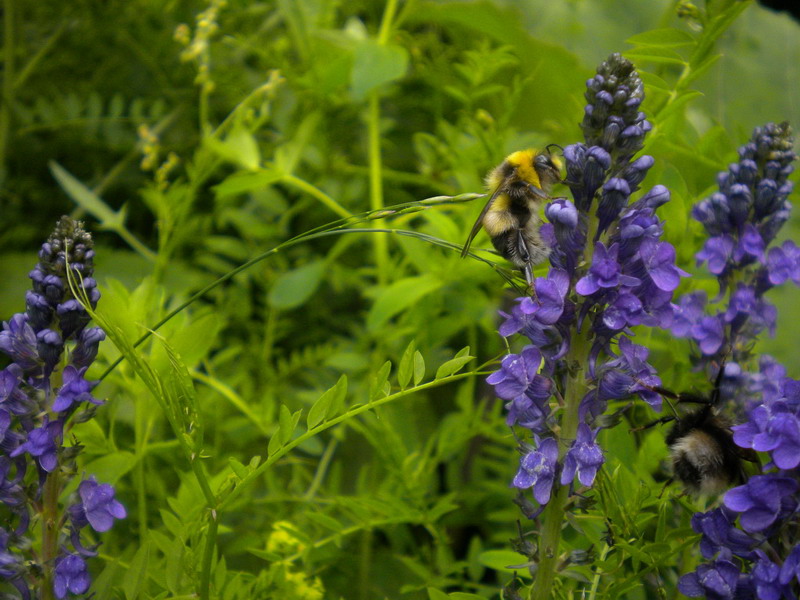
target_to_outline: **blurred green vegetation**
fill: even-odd
[[[201,287],[284,241],[346,216],[435,196],[482,191],[482,176],[513,149],[579,142],[584,83],[608,53],[628,50],[649,86],[645,112],[666,107],[645,148],[657,161],[642,189],[664,182],[674,197],[661,215],[683,265],[691,271],[702,231],[686,218],[690,205],[708,194],[753,127],[770,120],[799,124],[800,36],[792,20],[750,4],[713,47],[720,57],[678,94],[703,19],[678,18],[675,1],[514,1],[154,0],[75,0],[71,2],[4,0],[3,102],[0,108],[0,316],[22,311],[37,248],[63,212],[85,219],[97,242],[96,275],[104,295],[97,308],[137,337]],[[491,598],[510,579],[508,551],[520,516],[507,486],[519,460],[500,405],[477,375],[409,395],[313,436],[260,477],[223,513],[211,587],[220,598],[314,598],[316,585],[330,598],[437,598],[454,590]],[[348,405],[365,402],[385,360],[392,360],[391,382],[411,341],[428,367],[424,382],[466,345],[479,365],[505,352],[496,314],[513,299],[502,277],[484,264],[414,237],[367,233],[318,238],[282,250],[211,291],[159,331],[190,370],[205,431],[204,467],[215,485],[225,486],[254,456],[267,457],[269,438],[278,432],[281,409],[304,410],[346,374]],[[125,569],[148,564],[149,578],[141,589],[125,588],[126,597],[179,597],[194,590],[204,519],[199,491],[159,409],[128,363],[121,363],[97,390],[110,400],[96,420],[75,429],[86,450],[86,471],[117,485],[130,517],[104,537],[96,597],[115,598]],[[633,557],[599,585],[602,597],[672,597],[677,573],[691,563],[680,546],[643,548],[668,525],[685,534],[692,506],[683,498],[673,515],[650,489],[664,453],[657,430],[636,441],[623,426],[605,434],[610,466],[593,507],[574,518],[597,554],[605,534],[600,509],[643,514],[639,521],[616,521]],[[460,245],[481,209],[478,202],[445,204],[363,226],[410,230]],[[705,385],[687,370],[689,344],[656,334],[644,339],[669,386]],[[800,317],[795,289],[776,293],[781,325],[776,339],[762,344],[797,375],[800,362],[793,350],[793,325]],[[633,37],[658,28],[685,35],[685,45],[651,50]],[[593,572],[576,564],[560,593],[586,586]],[[140,351],[157,367],[169,364],[160,345],[148,342]],[[736,3],[716,0],[697,8],[717,15]],[[119,354],[107,341],[95,377]],[[713,285],[700,271],[684,288]],[[661,567],[641,567],[644,555],[659,557]],[[796,220],[783,235],[797,238]],[[481,233],[472,248],[490,245]]]

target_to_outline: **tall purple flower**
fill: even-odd
[[[701,552],[708,562],[682,578],[678,589],[688,596],[737,597],[755,593],[760,598],[795,597],[790,582],[796,576],[799,554],[795,542],[800,504],[800,382],[786,376],[786,369],[769,356],[756,357],[752,350],[759,333],[775,331],[778,311],[764,296],[771,288],[788,281],[800,284],[800,250],[792,241],[770,247],[789,214],[792,185],[788,180],[795,157],[789,124],[769,124],[755,130],[750,141],[739,149],[739,160],[718,176],[719,190],[693,207],[692,216],[702,223],[709,237],[696,259],[718,278],[721,293],[709,303],[703,293],[688,293],[673,306],[672,334],[691,339],[700,351],[698,366],[726,363],[721,388],[723,400],[733,405],[733,411],[747,416],[743,423],[733,427],[733,440],[738,446],[770,455],[760,474],[724,494],[724,508],[694,516],[694,529],[703,533]]]
[[[2,529],[0,561],[7,563],[6,576],[24,598],[43,596],[42,585],[51,580],[56,598],[87,593],[91,580],[84,558],[96,554],[81,544],[79,529],[89,523],[98,533],[108,530],[115,519],[125,518],[125,509],[114,497],[114,490],[109,484],[99,484],[92,478],[79,484],[80,501],[68,508],[58,504],[59,494],[70,481],[69,474],[78,471],[75,460],[81,446],[68,444],[66,433],[73,424],[72,416],[84,406],[101,404],[90,394],[96,383],[86,379],[85,374],[97,355],[99,342],[106,336],[99,328],[86,328],[89,318],[84,302],[94,308],[100,296],[93,274],[93,241],[80,223],[64,216],[39,252],[39,262],[30,274],[34,286],[25,297],[26,311],[13,316],[4,323],[0,338],[0,348],[13,362],[0,372],[0,498],[9,516],[9,530]],[[30,541],[37,533],[28,529],[32,514],[37,512],[47,515],[37,517],[46,526],[65,512],[72,517],[69,529],[58,527],[58,535],[42,535],[41,549]],[[55,493],[43,491],[54,482],[59,486]],[[84,411],[79,418],[89,418],[92,411]]]
[[[498,396],[507,401],[508,420],[525,448],[513,486],[532,490],[540,509],[524,511],[532,518],[561,522],[566,500],[577,486],[592,486],[605,460],[597,438],[607,401],[638,394],[657,407],[662,399],[649,388],[660,383],[654,368],[646,363],[647,351],[630,340],[634,326],[668,325],[673,321],[671,297],[685,273],[676,266],[674,248],[662,240],[663,226],[655,211],[669,200],[669,191],[659,184],[639,194],[640,187],[654,162],[652,156],[637,156],[651,127],[640,107],[645,89],[633,65],[616,53],[600,65],[595,76],[587,82],[583,129],[585,142],[565,146],[566,181],[573,199],[555,198],[544,208],[548,223],[542,227],[542,236],[551,243],[549,274],[535,279],[532,296],[519,299],[500,327],[501,336],[523,335],[528,341],[523,351],[505,357],[499,370],[488,378]],[[554,570],[561,529],[548,525],[539,544],[539,571]]]

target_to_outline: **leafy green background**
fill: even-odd
[[[630,0],[494,2],[408,0],[404,2],[301,0],[202,2],[198,0],[38,1],[4,0],[3,103],[0,109],[0,278],[0,316],[20,312],[38,247],[63,212],[85,218],[97,241],[96,276],[103,292],[98,319],[111,333],[91,374],[98,379],[121,351],[128,359],[106,376],[96,394],[108,399],[95,420],[76,426],[85,471],[114,484],[130,515],[104,536],[101,557],[92,562],[97,598],[186,598],[203,586],[218,598],[495,598],[514,570],[524,577],[524,557],[511,553],[520,515],[508,484],[519,460],[500,405],[484,382],[488,362],[506,352],[496,316],[514,296],[496,270],[456,252],[480,210],[479,202],[438,204],[357,225],[417,232],[407,236],[363,232],[317,237],[286,246],[191,303],[135,351],[130,343],[205,285],[285,241],[348,215],[438,196],[481,191],[483,175],[513,149],[579,141],[585,81],[610,52],[627,52],[647,81],[646,110],[656,126],[645,150],[657,159],[644,187],[666,183],[674,200],[660,212],[683,266],[696,274],[683,288],[715,287],[692,263],[702,231],[687,218],[689,207],[714,189],[716,172],[725,168],[754,127],[771,120],[799,123],[800,39],[797,22],[754,5],[717,0],[698,7],[709,15],[733,15],[714,37],[692,20],[677,18],[675,2]],[[658,499],[664,473],[662,431],[635,438],[624,424],[603,434],[608,464],[588,504],[571,514],[567,550],[576,550],[557,588],[561,598],[582,589],[607,598],[674,597],[677,578],[698,560],[687,519],[698,507],[673,489]],[[708,385],[688,370],[689,345],[660,333],[641,335],[668,385],[677,388]],[[794,325],[800,317],[796,289],[775,292],[781,327],[762,347],[797,372]],[[704,39],[711,45],[702,63],[690,59]],[[208,516],[218,502],[218,531]],[[797,224],[791,222],[783,235],[796,238]],[[452,243],[451,248],[429,242],[423,235]],[[473,247],[488,247],[483,233]]]

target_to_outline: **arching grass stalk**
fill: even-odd
[[[460,246],[419,232],[388,229],[354,229],[352,225],[388,218],[412,214],[437,206],[449,204],[467,202],[484,197],[484,194],[467,193],[454,196],[437,196],[414,202],[398,204],[375,211],[369,211],[352,217],[331,222],[298,235],[256,256],[207,285],[178,306],[149,328],[134,344],[134,348],[140,345],[165,324],[186,308],[233,277],[281,251],[312,240],[330,236],[354,233],[388,233],[420,239],[432,244],[460,251]],[[470,256],[489,265],[510,283],[514,281],[513,277],[503,268],[480,256],[472,254]],[[125,358],[121,355],[106,369],[99,379],[103,380]]]

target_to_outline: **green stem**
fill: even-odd
[[[337,201],[326,194],[323,191],[309,183],[291,174],[282,176],[281,181],[294,187],[310,195],[319,201],[337,215],[344,218],[349,218],[353,216],[349,211],[340,205]]]
[[[552,587],[559,559],[559,548],[566,504],[569,497],[569,485],[562,485],[550,500],[542,514],[541,519],[543,526],[539,542],[539,559],[537,575],[529,596],[530,600],[548,600],[551,596]],[[580,403],[588,388],[582,365],[586,363],[590,342],[588,331],[574,333],[571,347],[565,359],[566,364],[570,366],[571,371],[567,381],[564,396],[565,403],[558,440],[559,446],[559,462],[563,464],[563,458],[571,441],[575,439],[579,422],[578,410]]]
[[[359,565],[358,588],[358,596],[360,600],[367,600],[370,598],[369,589],[369,577],[371,566],[371,551],[373,536],[373,529],[367,529],[362,533]]]
[[[382,182],[382,159],[380,145],[380,116],[379,91],[376,87],[369,93],[367,118],[368,124],[368,150],[369,164],[370,206],[371,210],[379,210],[384,208],[384,200]],[[384,285],[388,282],[388,248],[386,236],[375,236],[374,241],[375,258],[379,284]],[[383,16],[378,37],[378,44],[385,46],[388,42],[397,8],[397,0],[388,0]],[[383,222],[379,221],[377,225],[381,228]]]
[[[370,93],[368,105],[369,153],[370,210],[379,210],[384,208],[384,201],[382,185],[382,162],[380,146],[380,110],[377,89]],[[378,273],[378,280],[381,285],[387,284],[388,276],[388,251],[387,240],[385,236],[375,236],[374,241],[375,260]],[[379,228],[383,225],[383,221],[377,221],[376,224]]]
[[[212,507],[209,511],[208,531],[205,542],[201,566],[200,583],[200,588],[199,595],[202,600],[209,600],[211,570],[218,529],[219,519],[217,512]]]
[[[42,587],[40,591],[42,600],[51,600],[53,596],[53,577],[55,565],[55,560],[58,550],[58,524],[59,520],[58,509],[58,499],[60,487],[59,472],[57,468],[47,476],[44,487],[42,510],[42,541],[41,564],[43,571]]]

